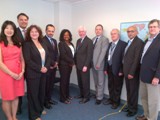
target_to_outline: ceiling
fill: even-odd
[[[43,1],[56,2],[60,2],[64,1],[72,3],[76,3],[85,1],[89,1],[87,0],[43,0]]]

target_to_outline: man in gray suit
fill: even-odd
[[[109,44],[109,40],[103,35],[103,26],[101,24],[97,24],[95,28],[95,32],[96,36],[92,39],[93,43],[93,49],[94,47],[93,54],[93,62],[92,60],[93,64],[92,67],[94,82],[95,82],[96,94],[96,100],[95,104],[97,105],[101,104],[102,98],[103,100],[104,90],[104,86],[105,76],[103,71],[104,67],[104,60],[107,49]]]
[[[80,102],[78,103],[83,104],[89,101],[90,89],[90,70],[92,58],[93,50],[93,44],[90,38],[88,38],[86,34],[86,30],[85,27],[81,26],[80,26],[78,30],[78,32],[80,37],[81,38],[77,40],[75,56],[75,62],[77,71],[78,85],[80,89],[80,96],[75,97],[77,98],[81,98]]]

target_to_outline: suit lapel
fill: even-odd
[[[133,48],[131,47],[135,45],[133,44],[135,44],[137,40],[137,35],[133,40],[127,51],[126,51],[125,55],[127,55],[129,50]],[[126,47],[127,47],[127,46],[126,45]]]
[[[86,37],[85,37],[82,42],[81,44],[81,39],[78,40],[78,49],[80,49],[83,45],[85,42]]]
[[[118,52],[121,45],[119,44],[121,44],[120,41],[120,39],[117,44],[112,57]]]
[[[152,49],[156,44],[159,40],[160,34],[160,32],[154,40],[153,38],[153,41],[147,50],[144,56],[151,50],[149,49]],[[147,38],[147,41],[146,41],[144,46],[145,46],[147,42],[148,40]]]
[[[39,52],[37,47],[36,46],[32,40],[31,45],[35,52],[37,52],[39,55],[40,57],[40,52]]]
[[[17,29],[17,33],[20,38],[20,39],[24,41],[24,40],[23,36],[19,27]]]

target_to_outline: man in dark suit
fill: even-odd
[[[46,27],[46,34],[43,38],[43,41],[46,45],[49,51],[49,54],[51,58],[51,63],[49,71],[48,69],[46,84],[46,88],[45,101],[44,105],[47,109],[51,109],[52,108],[51,104],[55,105],[59,103],[57,102],[56,101],[51,99],[53,87],[55,79],[56,72],[58,63],[58,55],[57,42],[56,40],[52,38],[54,34],[55,30],[55,28],[52,24],[48,24]]]
[[[141,39],[137,37],[138,32],[136,27],[135,26],[131,26],[127,29],[127,33],[130,40],[129,40],[127,45],[125,49],[123,60],[123,70],[126,84],[127,96],[127,102],[128,106],[124,109],[123,110],[123,111],[128,112],[127,115],[128,117],[133,116],[137,113],[138,101],[139,82],[139,77],[140,61],[140,57],[142,53],[142,49],[144,44],[142,40]]]
[[[78,83],[80,90],[80,96],[78,96],[78,98],[82,98],[80,102],[78,103],[82,104],[85,103],[89,101],[90,89],[90,70],[92,58],[93,50],[93,44],[91,39],[86,36],[86,31],[85,27],[81,26],[80,26],[78,30],[78,32],[80,37],[81,38],[77,40],[76,49],[75,58],[75,62],[77,71]]]
[[[135,118],[138,120],[156,120],[158,119],[158,115],[160,103],[160,96],[159,92],[160,88],[160,50],[160,21],[156,19],[154,19],[150,21],[148,25],[149,31],[149,37],[145,42],[141,59],[140,64],[141,62],[140,77],[140,92],[141,100],[144,112],[144,115],[138,116]]]
[[[109,95],[109,99],[104,102],[105,105],[112,104],[112,109],[116,109],[120,104],[120,100],[121,92],[123,84],[123,77],[124,79],[122,68],[123,65],[122,62],[123,57],[125,48],[127,44],[124,41],[120,40],[120,34],[118,29],[114,29],[111,31],[111,35],[112,41],[109,45],[109,47],[106,53],[105,62],[104,72],[107,76],[108,73],[108,83]]]
[[[20,13],[20,15],[19,13],[17,17],[17,21],[19,25],[19,27],[17,29],[17,35],[19,40],[23,43],[25,39],[25,33],[28,25],[29,17],[24,13]]]
[[[18,13],[17,20],[19,27],[17,29],[17,33],[18,39],[23,45],[23,43],[25,40],[25,35],[26,29],[28,25],[28,23],[29,17],[24,13],[20,13],[19,15]],[[21,108],[22,104],[22,97],[19,97],[19,101],[17,114],[21,114],[22,110]]]

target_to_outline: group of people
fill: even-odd
[[[157,120],[159,108],[159,93],[160,65],[160,21],[156,19],[151,20],[148,25],[149,32],[149,36],[147,40],[141,40],[138,36],[138,31],[136,26],[131,26],[126,30],[129,38],[128,43],[127,43],[120,39],[120,31],[115,28],[110,32],[112,41],[109,44],[109,40],[103,34],[103,26],[100,24],[96,25],[95,30],[95,36],[92,40],[86,35],[87,31],[83,25],[78,28],[78,33],[80,37],[77,41],[76,48],[72,42],[72,33],[67,29],[63,29],[60,34],[59,41],[59,44],[53,37],[55,30],[55,26],[51,24],[47,25],[45,30],[46,34],[45,36],[42,35],[42,31],[40,27],[36,25],[32,25],[28,27],[28,23],[29,17],[24,13],[20,13],[17,17],[19,27],[16,28],[16,26],[14,22],[8,20],[4,22],[1,28],[0,39],[0,91],[2,98],[2,108],[8,120],[17,120],[16,114],[21,113],[22,97],[24,94],[24,79],[26,80],[27,86],[28,111],[29,115],[29,120],[41,120],[41,115],[46,113],[44,107],[51,110],[52,104],[55,105],[59,103],[55,101],[52,98],[53,87],[58,66],[60,75],[60,101],[66,104],[71,104],[72,97],[69,91],[70,77],[73,66],[76,66],[77,76],[80,93],[75,98],[80,99],[79,103],[84,104],[90,100],[90,69],[92,69],[96,93],[95,97],[96,99],[95,104],[98,105],[102,103],[105,105],[111,104],[111,109],[117,109],[120,104],[120,100],[123,83],[123,79],[125,78],[127,94],[127,106],[122,110],[127,113],[128,118],[137,114],[138,104],[138,93],[140,93],[144,114],[136,117],[137,120]],[[104,98],[105,76],[108,76],[108,82],[109,98],[103,102]]]

